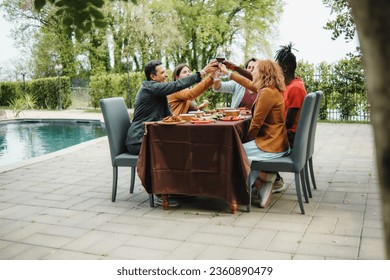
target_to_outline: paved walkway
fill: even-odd
[[[19,164],[0,168],[0,259],[206,259],[273,259],[277,260],[308,259],[385,259],[383,227],[381,215],[379,190],[375,165],[372,128],[364,124],[336,124],[318,123],[314,161],[318,190],[313,191],[313,198],[305,205],[306,215],[300,215],[292,174],[282,174],[289,187],[283,194],[273,194],[271,205],[267,210],[253,205],[251,213],[246,213],[244,205],[240,206],[237,214],[230,214],[229,208],[223,201],[209,198],[194,198],[187,201],[179,208],[165,211],[160,207],[150,208],[147,195],[137,178],[134,194],[129,193],[130,169],[120,168],[119,186],[116,203],[111,203],[112,172],[107,137],[95,140]],[[83,113],[79,111],[45,112],[24,112],[23,117],[62,117],[102,119],[100,114]]]

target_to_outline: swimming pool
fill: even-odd
[[[105,128],[100,121],[88,120],[69,120],[59,119],[55,120],[31,119],[18,120],[4,121],[0,122],[0,166],[2,166],[54,152],[65,148],[107,135]]]

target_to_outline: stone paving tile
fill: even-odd
[[[0,238],[2,238],[10,233],[15,231],[21,228],[23,228],[30,224],[29,222],[23,221],[18,221],[7,219],[1,218],[0,221]]]
[[[126,234],[115,233],[111,233],[94,244],[93,244],[89,247],[83,250],[83,253],[86,253],[96,255],[103,257],[107,256],[113,251],[123,246],[130,240],[134,238],[135,238],[135,236]]]
[[[26,244],[18,243],[13,243],[0,250],[0,259],[3,260],[8,260],[12,259],[16,256],[23,252],[24,252],[33,247],[34,246]]]
[[[267,251],[270,251],[284,253],[289,253],[293,254],[296,250],[304,235],[300,233],[290,232],[281,231],[276,234],[276,235],[272,240],[270,244],[267,247]]]
[[[364,227],[362,231],[362,238],[367,238],[365,237],[372,238],[383,239],[384,241],[384,229],[382,228],[368,228]]]
[[[222,246],[214,245],[210,245],[195,259],[200,260],[224,260],[229,259],[229,256],[233,253],[235,249],[234,247]]]
[[[20,242],[28,244],[43,246],[45,246],[55,248],[60,248],[74,239],[70,237],[59,236],[57,235],[46,234],[38,232],[31,235],[25,238],[20,240]]]
[[[191,260],[196,259],[210,246],[206,244],[196,243],[189,241],[185,241],[187,242],[183,243],[176,248],[167,255],[166,254],[165,259],[172,260],[178,259],[181,260]]]
[[[349,259],[353,260],[357,259],[358,255],[359,247],[348,246],[330,245],[311,243],[302,242],[298,247],[295,254],[319,256],[327,258],[344,259]]]
[[[249,249],[241,248],[236,248],[232,253],[229,258],[229,259],[238,260],[291,260],[292,258],[291,254],[285,253],[273,252],[258,250]]]
[[[227,246],[238,246],[244,238],[243,236],[229,235],[225,235],[209,233],[199,232],[194,232],[187,240],[190,242],[194,242],[206,244],[224,245]]]
[[[26,225],[4,235],[2,237],[3,240],[13,241],[17,242],[21,240],[39,232],[43,229],[49,226],[47,224],[31,223],[26,224]]]
[[[313,217],[313,218],[306,231],[306,233],[315,233],[332,234],[334,231],[338,218],[330,217]]]
[[[250,233],[251,229],[247,227],[225,226],[227,225],[211,225],[207,224],[202,226],[197,230],[197,232],[201,232],[214,234],[229,235],[243,237],[241,236],[246,236]]]
[[[359,254],[359,259],[364,260],[373,260],[377,259],[379,260],[386,259],[386,254],[384,240],[383,238],[367,238],[367,237],[362,239]]]
[[[88,230],[74,227],[61,226],[57,225],[50,225],[48,226],[43,228],[38,232],[45,234],[73,238],[78,238],[88,232],[86,231]]]
[[[41,259],[46,260],[99,260],[105,258],[99,255],[89,254],[83,252],[67,251],[69,250],[55,249],[57,250],[53,250],[48,254],[46,255]]]
[[[12,258],[14,260],[41,260],[45,258],[46,256],[51,254],[55,249],[47,247],[39,246],[30,246],[32,247],[17,255]]]
[[[344,219],[342,218],[337,221],[334,232],[335,235],[356,236],[360,236],[363,223],[363,221],[361,217],[356,217],[358,218]]]
[[[295,260],[323,260],[327,259],[325,257],[310,255],[295,254],[292,259]]]
[[[41,211],[45,208],[44,207],[25,205],[14,205],[14,206],[6,208],[6,209],[0,211],[0,218],[4,218],[17,220],[20,219],[20,220],[32,215],[33,214]]]
[[[171,228],[163,233],[160,237],[162,238],[169,239],[184,241],[188,240],[191,235],[198,230],[201,225],[200,224],[188,223],[179,223],[175,228]]]
[[[110,253],[108,257],[110,257],[116,259],[138,260],[159,260],[163,259],[168,255],[170,251],[165,251],[152,249],[135,247],[129,246],[121,246]]]
[[[165,251],[171,251],[175,250],[178,246],[182,244],[182,241],[178,241],[169,239],[158,238],[145,236],[135,236],[131,238],[125,243],[125,245],[133,247],[147,248]]]
[[[239,245],[240,248],[253,249],[261,250],[265,250],[277,234],[279,230],[267,229],[254,229],[249,233]]]
[[[305,243],[319,244],[328,245],[347,246],[358,247],[360,243],[360,238],[351,236],[339,235],[319,234],[313,233],[315,234],[305,234],[300,242]]]
[[[110,234],[111,233],[102,231],[94,230],[95,231],[90,231],[83,235],[79,237],[73,239],[65,245],[58,247],[63,249],[83,252],[88,248],[98,243],[102,240],[110,235]]]

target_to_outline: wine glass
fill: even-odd
[[[221,64],[226,60],[226,56],[224,51],[222,47],[220,45],[217,49],[216,57],[215,57],[219,64]],[[225,78],[225,77],[223,74],[222,77],[220,71],[216,71],[216,78],[217,76],[219,80],[221,78],[219,77]]]
[[[226,57],[225,53],[222,47],[220,46],[217,48],[216,59],[219,63],[223,63],[225,61]]]

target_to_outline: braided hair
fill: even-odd
[[[281,45],[279,50],[276,51],[275,59],[282,68],[287,68],[287,72],[294,73],[297,66],[296,58],[294,54],[293,55],[292,50],[299,51],[294,48],[293,47],[293,43],[289,42],[289,44],[285,45]]]

